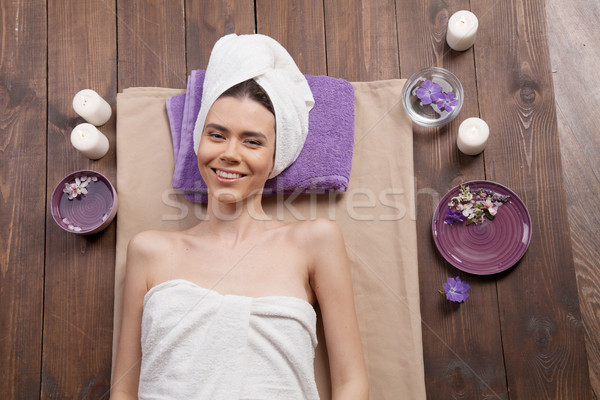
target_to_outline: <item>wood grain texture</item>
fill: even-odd
[[[298,2],[275,2],[268,0],[258,0],[256,4],[257,24],[257,32],[272,37],[282,44],[291,55],[301,71],[306,74],[317,75],[327,75],[327,62],[325,52],[325,38],[323,1],[309,0]]]
[[[600,133],[597,127],[600,116],[598,86],[600,72],[597,67],[600,62],[600,49],[594,44],[600,42],[600,30],[588,28],[600,24],[600,3],[577,0],[566,3],[555,0],[546,0],[546,13],[549,44],[561,149],[564,180],[580,306],[585,334],[591,385],[594,398],[600,396],[600,272],[598,268],[600,257],[600,203],[596,199],[600,198]],[[581,90],[582,84],[589,85],[590,90]]]
[[[591,200],[600,198],[600,184],[593,176],[590,170],[589,160],[581,156],[581,147],[560,109],[558,109],[558,125],[560,137],[567,205],[571,230],[572,244],[579,297],[579,301],[585,335],[588,364],[593,395],[596,400],[600,392],[600,272],[598,267],[600,258],[600,202]]]
[[[175,88],[186,88],[185,33],[185,23],[184,0],[162,1],[117,1],[118,29],[118,88],[121,92],[124,88],[136,86],[157,86]]]
[[[186,0],[186,35],[187,67],[188,73],[195,69],[206,69],[213,45],[220,37],[231,33],[244,34],[255,33],[255,9],[253,0],[199,1]]]
[[[27,2],[2,2],[0,9],[0,357],[0,392],[3,398],[34,398],[39,396],[42,337],[42,327],[44,268],[45,183],[46,143],[45,135],[46,123],[46,6],[44,1]]]
[[[461,272],[445,261],[438,252],[432,238],[431,225],[434,209],[443,195],[454,186],[465,181],[484,178],[484,155],[466,156],[459,152],[456,146],[458,127],[464,119],[479,115],[472,48],[462,53],[451,50],[445,42],[447,22],[450,15],[461,9],[469,9],[469,1],[453,2],[450,9],[445,2],[435,1],[416,2],[397,0],[398,38],[400,49],[400,66],[405,79],[417,70],[427,66],[441,66],[457,75],[464,87],[465,101],[458,117],[448,125],[436,129],[413,126],[413,139],[417,205],[417,230],[423,342],[427,396],[433,399],[443,398],[464,399],[508,398],[504,369],[495,281],[494,277],[479,277]],[[470,298],[463,304],[450,303],[437,292],[448,277],[459,276],[471,285]]]
[[[327,71],[329,76],[341,78],[351,81],[368,81],[399,78],[398,45],[396,37],[395,6],[393,0],[382,0],[371,2],[364,0],[336,0],[324,2],[325,18],[325,28],[327,47]]]
[[[600,180],[600,138],[597,127],[600,116],[598,105],[600,101],[600,71],[597,67],[597,63],[600,58],[600,49],[596,44],[600,38],[600,29],[590,29],[600,23],[600,3],[580,0],[567,3],[556,0],[546,0],[546,12],[551,61],[553,72],[555,96],[557,104],[567,123],[571,127],[580,146],[581,156],[590,161],[588,165],[596,180]],[[582,85],[590,88],[589,92],[581,89]]]
[[[579,399],[591,392],[578,301],[562,177],[559,145],[548,49],[545,39],[544,4],[543,0],[533,0],[497,2],[492,6],[487,1],[472,0],[472,7],[482,26],[489,27],[478,32],[478,41],[488,45],[475,48],[480,109],[482,117],[498,134],[491,134],[486,151],[486,178],[510,186],[524,201],[531,215],[533,235],[529,249],[521,261],[510,271],[498,278],[498,298],[508,386],[511,397],[533,399]],[[495,70],[494,79],[490,79],[481,72]]]
[[[100,398],[109,391],[112,336],[112,315],[115,247],[115,224],[95,235],[81,236],[65,232],[56,225],[48,211],[46,223],[46,255],[43,350],[41,398]],[[108,137],[111,147],[106,156],[97,161],[89,160],[70,145],[70,134],[75,125],[85,121],[76,115],[72,107],[73,95],[83,88],[93,88],[114,107],[116,92],[116,19],[114,2],[53,0],[48,2],[48,122],[47,202],[54,187],[68,173],[81,169],[91,169],[102,173],[114,182],[116,170],[115,133],[115,115],[99,129]]]

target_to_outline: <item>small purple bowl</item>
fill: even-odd
[[[109,180],[103,175],[97,172],[89,170],[79,170],[68,175],[59,182],[53,192],[51,199],[51,213],[55,222],[67,232],[84,235],[100,232],[108,226],[115,217],[118,207],[118,197],[115,189]],[[88,182],[85,186],[86,194],[78,194],[71,200],[69,194],[64,192],[66,184],[76,183],[76,179]]]

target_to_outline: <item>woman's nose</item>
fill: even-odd
[[[228,162],[233,163],[240,162],[239,144],[237,140],[229,140],[226,145],[221,155],[221,159]]]

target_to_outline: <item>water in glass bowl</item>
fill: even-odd
[[[449,71],[438,67],[430,67],[418,71],[411,76],[407,81],[403,89],[402,98],[404,107],[409,117],[417,124],[427,127],[435,127],[444,125],[454,119],[461,109],[464,95],[462,85],[456,76]],[[416,92],[420,89],[421,93]]]

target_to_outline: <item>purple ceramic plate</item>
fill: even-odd
[[[58,225],[66,231],[78,234],[91,234],[101,231],[109,225],[117,212],[118,200],[116,192],[113,186],[105,176],[97,172],[88,170],[81,170],[69,174],[58,183],[53,192],[51,200],[51,211],[53,218]],[[89,182],[86,188],[88,193],[69,200],[69,195],[63,192],[66,183],[71,183],[82,177],[92,177],[96,179]]]
[[[484,219],[481,224],[456,223],[449,225],[444,222],[450,199],[459,193],[459,186],[453,187],[441,200],[434,214],[432,224],[432,231],[435,243],[442,256],[451,264],[462,271],[479,275],[487,275],[501,272],[511,267],[519,261],[526,251],[529,245],[531,237],[531,219],[527,209],[519,197],[509,189],[495,182],[480,180],[465,182],[464,186],[469,186],[471,190],[484,189],[489,189],[499,194],[511,196],[509,201],[498,208],[498,212],[493,220]]]

